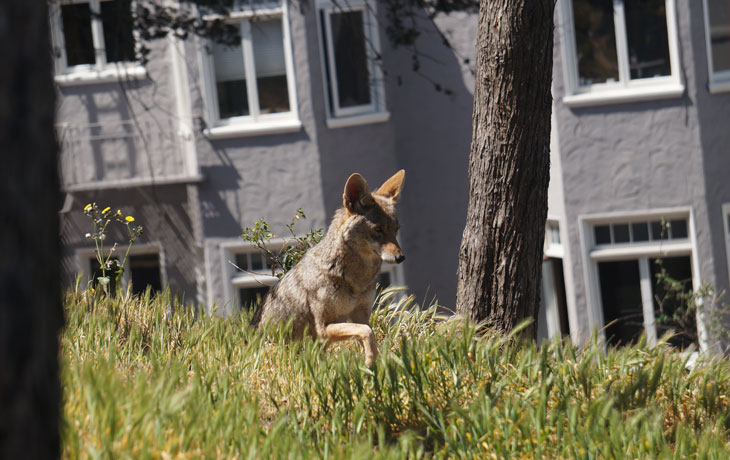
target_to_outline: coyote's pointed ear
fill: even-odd
[[[353,173],[348,179],[345,185],[343,196],[343,204],[349,215],[350,214],[359,214],[363,213],[365,208],[370,205],[373,201],[369,188],[364,178],[359,173]]]
[[[405,171],[401,169],[390,178],[379,188],[374,192],[374,194],[388,198],[390,198],[397,202],[403,185],[405,175]]]

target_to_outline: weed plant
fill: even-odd
[[[177,305],[170,309],[169,296],[100,296],[81,289],[68,291],[65,301],[67,324],[61,342],[64,399],[63,458],[227,458],[331,458],[616,458],[727,458],[730,445],[730,366],[725,360],[702,360],[688,367],[688,355],[677,353],[664,341],[650,350],[643,341],[632,347],[606,349],[597,339],[579,348],[558,339],[540,347],[482,330],[458,320],[443,321],[435,308],[409,311],[413,299],[395,296],[395,291],[385,291],[376,302],[372,322],[383,352],[373,369],[366,368],[356,341],[325,347],[310,340],[288,343],[279,332],[265,335],[250,328],[246,313],[226,319],[196,314]]]

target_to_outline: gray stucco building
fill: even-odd
[[[238,272],[231,263],[264,273],[266,263],[240,238],[241,228],[264,216],[281,236],[298,207],[309,216],[299,230],[326,226],[333,210],[341,204],[342,185],[351,172],[359,172],[374,186],[402,167],[408,173],[401,205],[401,242],[408,259],[401,267],[383,267],[391,282],[407,284],[424,304],[436,298],[447,307],[454,306],[458,252],[467,204],[467,160],[471,136],[472,76],[476,18],[461,13],[426,21],[417,46],[427,54],[414,73],[410,51],[392,47],[379,24],[385,20],[375,1],[287,3],[260,3],[236,11],[231,21],[240,28],[241,44],[228,47],[197,38],[182,40],[171,36],[151,43],[145,67],[136,62],[134,35],[129,26],[129,1],[75,1],[56,4],[51,15],[59,95],[58,130],[62,146],[62,173],[67,199],[62,212],[65,275],[69,284],[79,271],[88,280],[93,267],[83,206],[91,201],[134,215],[147,229],[131,258],[127,277],[138,287],[167,285],[190,301],[226,314],[262,287],[249,274]],[[673,277],[729,288],[730,186],[725,178],[730,168],[730,3],[726,0],[653,0],[639,6],[623,1],[559,0],[556,9],[552,164],[540,329],[542,335],[568,334],[579,343],[604,326],[608,340],[627,341],[643,330],[652,341],[663,331],[656,319],[655,259],[662,258]],[[709,344],[707,318],[697,327],[703,345]],[[440,34],[447,36],[452,48],[443,46]]]

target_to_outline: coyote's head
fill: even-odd
[[[349,220],[345,237],[349,244],[353,244],[362,252],[373,257],[378,257],[387,263],[399,263],[406,259],[396,239],[399,226],[396,214],[396,205],[403,185],[405,170],[400,170],[375,191],[371,193],[365,180],[359,173],[352,174],[346,182],[343,197],[343,204]]]

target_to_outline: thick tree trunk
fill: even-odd
[[[59,229],[57,213],[60,207],[56,144],[54,130],[55,97],[52,76],[47,5],[46,0],[3,0],[0,4],[0,63],[0,152],[3,158],[0,173],[0,298],[0,459],[52,459],[60,456],[59,418],[61,397],[58,360],[58,334],[63,322],[59,278]]]
[[[536,319],[540,300],[540,282],[549,175],[549,154],[554,0],[482,0],[480,4],[473,120],[473,133],[469,167],[470,193],[467,218],[459,256],[457,313],[479,321],[484,321],[507,333],[526,317]],[[536,320],[526,332],[534,338],[536,332]]]

